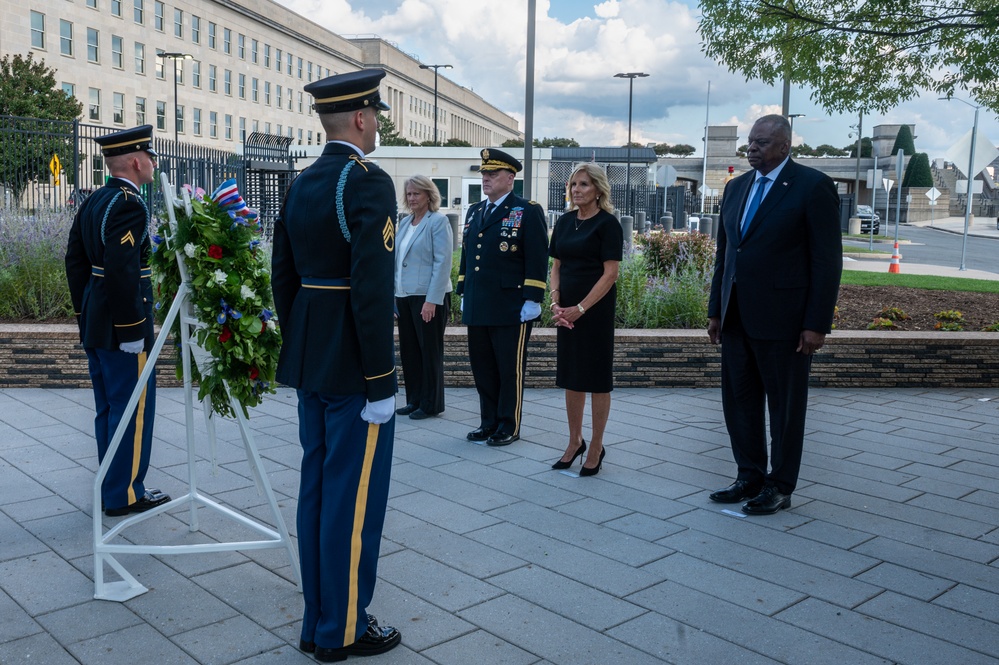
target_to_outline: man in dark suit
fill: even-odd
[[[539,317],[546,284],[548,236],[543,208],[513,193],[515,176],[522,168],[521,163],[509,154],[495,149],[483,149],[481,155],[482,191],[488,198],[470,207],[465,220],[457,290],[462,299],[462,321],[468,328],[469,359],[480,402],[480,426],[466,436],[469,440],[495,446],[506,446],[519,438],[528,342],[533,320]]]
[[[300,439],[303,450],[297,522],[305,608],[299,647],[322,662],[342,661],[350,655],[368,656],[385,652],[400,644],[399,630],[382,626],[365,610],[372,599],[389,486],[393,444],[396,382],[393,330],[393,281],[396,202],[392,179],[365,155],[375,149],[379,110],[388,110],[378,91],[384,70],[370,69],[324,78],[306,86],[329,140],[320,158],[296,179],[289,190],[274,229],[272,275],[274,299],[283,337],[277,380],[298,390]]]
[[[723,408],[738,473],[735,483],[710,495],[711,500],[722,503],[746,502],[741,509],[748,514],[771,514],[790,507],[801,463],[811,355],[823,346],[825,335],[830,332],[842,268],[842,251],[838,195],[832,180],[818,171],[790,161],[791,129],[786,117],[771,114],[756,121],[750,133],[748,159],[754,170],[730,181],[724,191],[718,235],[715,268],[710,291],[708,335],[713,343],[722,343],[722,386]],[[765,422],[767,407],[770,415],[770,468],[769,473]]]
[[[96,407],[95,428],[99,458],[102,463],[155,341],[152,314],[153,300],[148,259],[150,253],[149,212],[138,188],[153,181],[157,156],[152,147],[152,126],[146,125],[96,138],[112,177],[82,204],[71,227],[65,261],[68,283],[93,386]],[[150,509],[171,500],[164,492],[143,487],[149,462],[155,409],[155,373],[151,373],[102,484],[101,499],[107,516],[121,516]]]

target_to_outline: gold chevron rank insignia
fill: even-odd
[[[383,235],[384,245],[387,251],[393,251],[395,239],[395,229],[391,217],[387,217],[386,225],[383,229]]]
[[[127,241],[132,247],[135,244],[134,237],[131,231],[129,231],[120,239],[120,244],[125,244]]]

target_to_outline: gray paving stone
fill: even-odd
[[[7,462],[0,462],[0,506],[10,503],[20,502],[31,499],[50,497],[52,492],[48,487],[29,476],[19,469]]]
[[[140,625],[121,630],[115,633],[101,636],[69,645],[69,649],[82,665],[100,665],[136,663],[153,663],[167,665],[194,665],[198,662],[165,637],[146,625]]]
[[[587,497],[556,507],[558,512],[597,524],[603,524],[635,514],[633,511],[616,506],[609,505],[603,502],[594,500]],[[654,538],[644,538],[650,541]]]
[[[64,558],[71,559],[93,553],[93,518],[79,511],[73,511],[23,522],[25,528],[52,550]]]
[[[873,534],[823,521],[813,520],[789,530],[788,533],[798,536],[809,538],[845,550],[849,550],[873,537]]]
[[[0,512],[0,542],[2,546],[0,550],[0,561],[20,559],[22,557],[44,553],[48,550],[46,544],[39,540],[28,531],[8,516]],[[4,583],[0,578],[0,589]]]
[[[999,623],[999,595],[961,584],[952,588],[932,600],[934,604],[996,623]]]
[[[43,663],[47,665],[80,665],[80,662],[52,637],[44,633],[38,633],[31,636],[13,640],[0,642],[0,663],[14,665],[18,665],[30,663]],[[103,661],[106,665],[108,660]]]
[[[495,524],[499,521],[496,517],[468,508],[458,503],[421,491],[405,495],[405,499],[392,504],[394,508],[415,518],[441,527],[458,534],[462,534]]]
[[[856,549],[862,553],[888,561],[892,561],[898,565],[939,577],[961,583],[993,593],[999,593],[999,568],[973,562],[943,553],[932,551],[913,545],[879,537],[865,543]]]
[[[249,657],[235,662],[233,665],[314,665],[316,661],[311,655],[300,652],[295,646],[289,645],[285,645],[276,649]]]
[[[26,610],[30,615],[35,616],[75,605],[93,596],[93,583],[66,561],[50,551],[28,555],[0,563],[0,586],[18,605]]]
[[[71,607],[38,616],[37,620],[49,634],[62,644],[66,645],[143,624],[144,620],[127,608],[124,604],[97,600],[91,600]]]
[[[0,623],[0,649],[4,643],[43,632],[43,626],[39,625],[31,616],[14,602],[12,598],[0,590],[0,615],[3,619]],[[0,659],[0,663],[5,662]]]
[[[481,630],[475,631],[426,650],[421,653],[436,664],[443,665],[467,665],[474,654],[475,665],[533,665],[539,661],[537,657],[500,638]]]
[[[855,647],[897,663],[917,663],[921,665],[952,665],[957,662],[966,665],[995,664],[995,658],[875,618],[869,615],[835,606],[816,599],[809,599],[777,615],[777,618],[806,630]]]
[[[281,640],[260,626],[241,615],[172,636],[172,641],[194,657],[197,662],[206,665],[225,665],[278,648],[286,647]]]
[[[193,580],[217,598],[240,613],[266,628],[272,628],[302,617],[303,605],[301,595],[295,587],[285,579],[252,563],[246,563],[241,565],[197,576]],[[267,598],[267,603],[261,603],[261,598]]]
[[[493,583],[482,581],[410,550],[401,550],[395,554],[380,556],[378,570],[379,578],[384,580],[445,610],[453,612],[502,595],[504,591]]]
[[[870,570],[858,575],[856,579],[902,594],[928,602],[955,586],[954,582],[899,566],[891,563],[882,563]]]
[[[166,637],[212,624],[238,615],[238,611],[201,587],[196,582],[186,578],[162,563],[150,558],[139,579],[150,591],[126,602],[126,606],[147,624]]]
[[[643,614],[645,610],[592,587],[589,583],[589,571],[581,570],[571,579],[537,566],[526,566],[491,578],[489,582],[520,598],[566,618],[601,632]]]
[[[462,461],[450,465],[446,465],[438,468],[442,473],[466,480],[480,487],[485,487],[515,498],[548,507],[557,506],[577,499],[580,493],[578,488],[574,491],[561,489],[535,479],[521,477],[498,469],[494,466],[477,465],[468,461]]]
[[[473,631],[474,627],[457,613],[448,612],[387,582],[380,582],[376,588],[374,601],[369,608],[370,612],[379,618],[379,624],[396,626],[402,634],[402,644],[407,648],[419,653],[430,647],[445,643]]]
[[[398,464],[393,467],[393,479],[440,497],[457,502],[475,510],[486,512],[496,507],[515,502],[517,499],[500,492],[480,487],[473,483],[435,469],[426,469],[414,464]]]
[[[604,634],[564,618],[515,596],[507,595],[458,613],[462,618],[499,637],[556,664],[591,665],[602,665],[615,662],[642,665],[662,662],[655,656],[648,654]]]

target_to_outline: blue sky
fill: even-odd
[[[538,0],[534,136],[571,137],[588,146],[623,145],[627,138],[628,81],[612,77],[616,72],[643,71],[651,76],[635,81],[632,138],[640,142],[688,143],[701,150],[709,80],[711,84],[709,124],[737,125],[743,142],[754,120],[765,113],[780,112],[781,91],[729,72],[702,56],[697,31],[698,3],[681,0]],[[377,34],[426,62],[454,65],[440,74],[475,91],[496,106],[523,121],[527,0],[483,1],[479,0],[277,0],[338,34]],[[939,158],[971,128],[974,110],[960,103],[936,101],[936,95],[925,95],[885,114],[864,118],[865,136],[875,124],[915,123],[917,149]],[[795,143],[847,145],[855,116],[830,115],[810,101],[810,91],[796,86],[791,93],[790,112],[806,114],[794,122]],[[999,139],[999,124],[995,114],[982,110],[979,131],[994,142]]]

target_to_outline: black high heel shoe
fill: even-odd
[[[579,458],[586,450],[586,444],[585,440],[581,439],[581,446],[568,462],[564,462],[559,460],[552,464],[551,468],[555,470],[561,470],[570,468],[578,456]]]
[[[585,465],[581,467],[579,474],[580,477],[597,475],[600,470],[606,451],[605,447],[601,452],[598,462],[597,466],[593,468],[589,468],[585,467]]]

